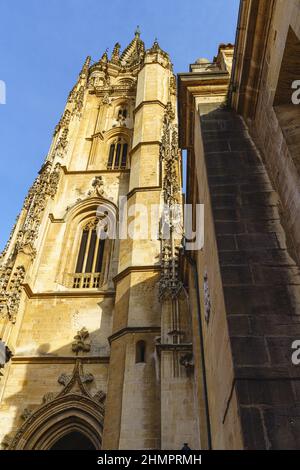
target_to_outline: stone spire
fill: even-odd
[[[158,42],[158,39],[156,38],[155,37],[152,47],[146,52],[151,53],[157,53],[161,54],[164,57],[168,59],[169,59],[169,55],[162,49],[161,48]]]
[[[105,63],[109,62],[108,61],[108,49],[106,49],[102,56],[100,60],[100,62]]]
[[[117,42],[114,47],[111,58],[111,63],[119,63],[120,57],[120,49],[121,47],[119,43]]]
[[[135,35],[133,39],[123,52],[120,58],[122,66],[123,65],[131,66],[139,63],[143,60],[145,51],[145,47],[144,43],[140,38],[140,30],[138,26],[135,31]]]
[[[87,56],[80,73],[79,76],[81,78],[86,78],[88,75],[88,73],[90,65],[91,60],[91,56]]]

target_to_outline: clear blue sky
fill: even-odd
[[[14,221],[22,206],[24,198],[42,163],[50,145],[53,130],[63,110],[66,98],[76,79],[85,57],[90,54],[93,60],[98,60],[107,47],[110,53],[116,41],[120,42],[123,49],[132,38],[136,25],[140,26],[141,36],[147,47],[151,46],[155,37],[172,58],[175,72],[187,72],[189,64],[199,57],[213,58],[220,43],[234,42],[239,0],[33,0],[1,0],[0,7],[1,28],[0,35],[0,79],[6,82],[6,105],[0,105],[0,154],[1,158],[0,173],[0,207],[1,213],[0,236],[0,251],[5,244]]]

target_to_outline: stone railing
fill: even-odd
[[[81,289],[92,288],[98,288],[102,286],[104,282],[104,277],[103,273],[66,273],[64,277],[64,285],[69,288]]]

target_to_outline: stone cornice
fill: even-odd
[[[196,97],[207,96],[225,96],[227,95],[230,83],[230,74],[226,71],[214,71],[210,72],[203,72],[199,73],[193,72],[178,74],[178,102],[179,124],[179,143],[181,148],[189,148],[192,144],[189,137],[193,134],[190,129],[193,125],[194,101]]]
[[[156,347],[159,351],[163,350],[180,351],[191,351],[192,349],[192,343],[178,343],[180,344],[166,343],[162,344],[157,342]]]
[[[35,299],[58,298],[56,297],[63,298],[89,298],[93,297],[97,298],[112,297],[112,299],[115,295],[115,291],[101,291],[94,289],[76,289],[65,291],[40,292],[33,292],[29,284],[25,283],[23,285],[25,293],[29,299]]]
[[[147,327],[126,327],[114,333],[108,338],[109,342],[110,343],[115,340],[125,335],[137,333],[160,333],[162,327],[158,326],[149,326]]]
[[[140,142],[136,145],[130,150],[129,154],[131,157],[133,153],[137,151],[140,147],[144,146],[155,145],[160,146],[161,142],[159,141],[148,141],[144,142]]]
[[[135,108],[133,112],[134,116],[144,105],[153,105],[153,104],[161,106],[164,110],[166,106],[166,105],[159,100],[146,100],[148,101],[143,101]]]
[[[80,359],[81,362],[85,364],[99,364],[103,363],[105,364],[109,363],[109,356],[98,357],[94,357],[90,356],[89,357],[81,356],[73,356],[75,357],[67,356],[54,356],[49,355],[41,356],[18,356],[16,355],[11,358],[12,363],[23,364],[47,364],[51,363],[64,364],[75,364],[77,359]]]
[[[65,219],[63,218],[55,218],[53,214],[51,213],[50,212],[49,217],[50,221],[53,223],[65,223]]]
[[[93,170],[69,170],[65,167],[67,166],[62,166],[63,173],[66,175],[74,175],[79,174],[77,175],[86,174],[92,174],[96,175],[100,174],[119,173],[130,173],[130,169],[119,169],[115,170],[113,169]]]
[[[161,186],[150,186],[148,187],[143,187],[133,188],[127,195],[127,199],[131,198],[134,195],[139,192],[159,191],[163,190],[162,189]]]
[[[257,1],[245,0],[241,3],[238,21],[236,44],[233,62],[232,79],[231,102],[232,107],[240,114],[247,118],[253,119],[255,115],[263,69],[263,65],[265,61],[267,46],[270,33],[270,28],[275,2],[274,0],[263,0]]]
[[[125,277],[130,274],[136,272],[160,272],[161,268],[160,266],[154,265],[146,265],[144,266],[132,266],[128,267],[116,275],[113,279],[113,280],[115,284],[117,283]]]

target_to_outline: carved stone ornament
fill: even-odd
[[[15,223],[10,233],[9,238],[1,254],[0,255],[0,266],[4,259],[5,255],[6,254],[8,250],[14,233],[19,219],[19,216],[17,216]]]
[[[5,435],[1,443],[2,450],[6,450],[10,448],[11,444],[13,443],[14,437],[14,433],[12,432],[10,433]]]
[[[95,196],[102,197],[104,194],[104,183],[103,178],[102,176],[98,176],[94,178],[91,185],[92,185],[92,189],[88,191],[88,196]]]
[[[0,293],[0,316],[6,317],[13,323],[15,323],[19,307],[22,292],[23,288],[22,286],[24,281],[25,275],[25,268],[22,266],[18,266],[11,276],[11,267],[7,268],[6,274],[4,276],[4,282],[2,285],[2,289]]]
[[[62,373],[58,378],[58,383],[59,383],[64,386],[65,386],[71,381],[72,377],[72,375],[68,375],[64,373]],[[82,383],[90,383],[94,381],[94,377],[93,374],[89,373],[87,373],[80,376]]]
[[[178,247],[175,242],[175,231],[177,240],[182,231],[181,223],[180,186],[178,182],[178,154],[179,156],[177,129],[174,123],[175,115],[174,111],[170,102],[166,106],[163,122],[163,131],[160,148],[160,157],[162,162],[163,172],[163,195],[164,209],[162,214],[160,226],[161,248],[161,276],[159,284],[159,293],[160,301],[169,297],[176,298],[182,290],[182,284],[178,272]]]
[[[111,58],[111,62],[117,64],[119,63],[120,57],[120,47],[121,47],[119,43],[117,42],[114,47]]]
[[[25,408],[21,416],[22,419],[25,420],[27,419],[32,415],[33,411],[28,409],[29,408]]]
[[[68,140],[68,136],[69,130],[68,128],[64,128],[61,133],[58,139],[54,148],[53,155],[53,160],[54,158],[55,157],[64,158],[65,155],[67,150]]]
[[[59,415],[63,418],[65,412],[68,413],[70,403],[78,409],[80,413],[93,417],[102,429],[104,416],[104,404],[106,396],[104,392],[99,390],[93,396],[89,391],[85,384],[91,381],[92,374],[88,373],[84,373],[81,361],[77,359],[72,373],[68,381],[61,391],[57,394],[50,392],[43,396],[42,404],[32,411],[26,409],[22,416],[25,420],[16,433],[7,434],[2,441],[2,449],[7,450],[24,449],[24,447],[38,429],[44,426],[47,432],[47,422],[55,415]]]
[[[56,395],[52,392],[50,392],[46,393],[43,397],[42,402],[44,404],[48,403],[53,400],[54,400],[55,396]]]
[[[91,59],[90,55],[86,59],[81,71],[79,75],[78,81],[73,88],[70,93],[68,99],[68,105],[70,105],[71,113],[72,115],[81,116],[84,103],[84,99],[85,91],[87,88],[89,70]]]
[[[33,245],[38,236],[41,220],[49,198],[54,198],[57,190],[60,177],[60,165],[58,162],[53,169],[53,171],[50,162],[47,162],[42,168],[38,177],[29,191],[24,203],[24,208],[27,212],[24,222],[17,235],[16,243],[14,248],[16,252],[24,251],[30,254],[34,257],[36,253]]]
[[[106,92],[103,97],[102,100],[102,104],[107,105],[111,105],[112,101],[112,98],[108,95],[110,94]]]
[[[61,129],[68,128],[71,118],[71,111],[68,109],[66,109],[63,114],[59,122],[55,128],[54,135],[55,136]]]
[[[177,89],[176,83],[176,79],[175,75],[172,75],[170,78],[170,94],[172,95],[176,95]]]
[[[81,116],[84,103],[84,96],[87,85],[90,61],[92,59],[88,56],[83,66],[81,71],[77,82],[71,91],[69,95],[67,103],[66,108],[59,122],[55,128],[54,132],[54,136],[58,136],[54,149],[51,154],[49,158],[52,162],[56,156],[57,157],[64,158],[67,150],[68,142],[69,127],[71,120],[73,116]]]
[[[88,330],[84,327],[79,331],[78,331],[74,338],[75,341],[72,342],[72,351],[76,353],[77,354],[80,352],[86,352],[90,351],[91,347],[91,343],[89,339],[89,334]]]
[[[180,364],[186,368],[187,369],[193,369],[194,365],[194,363],[193,354],[189,352],[182,356],[181,356],[180,360]]]

